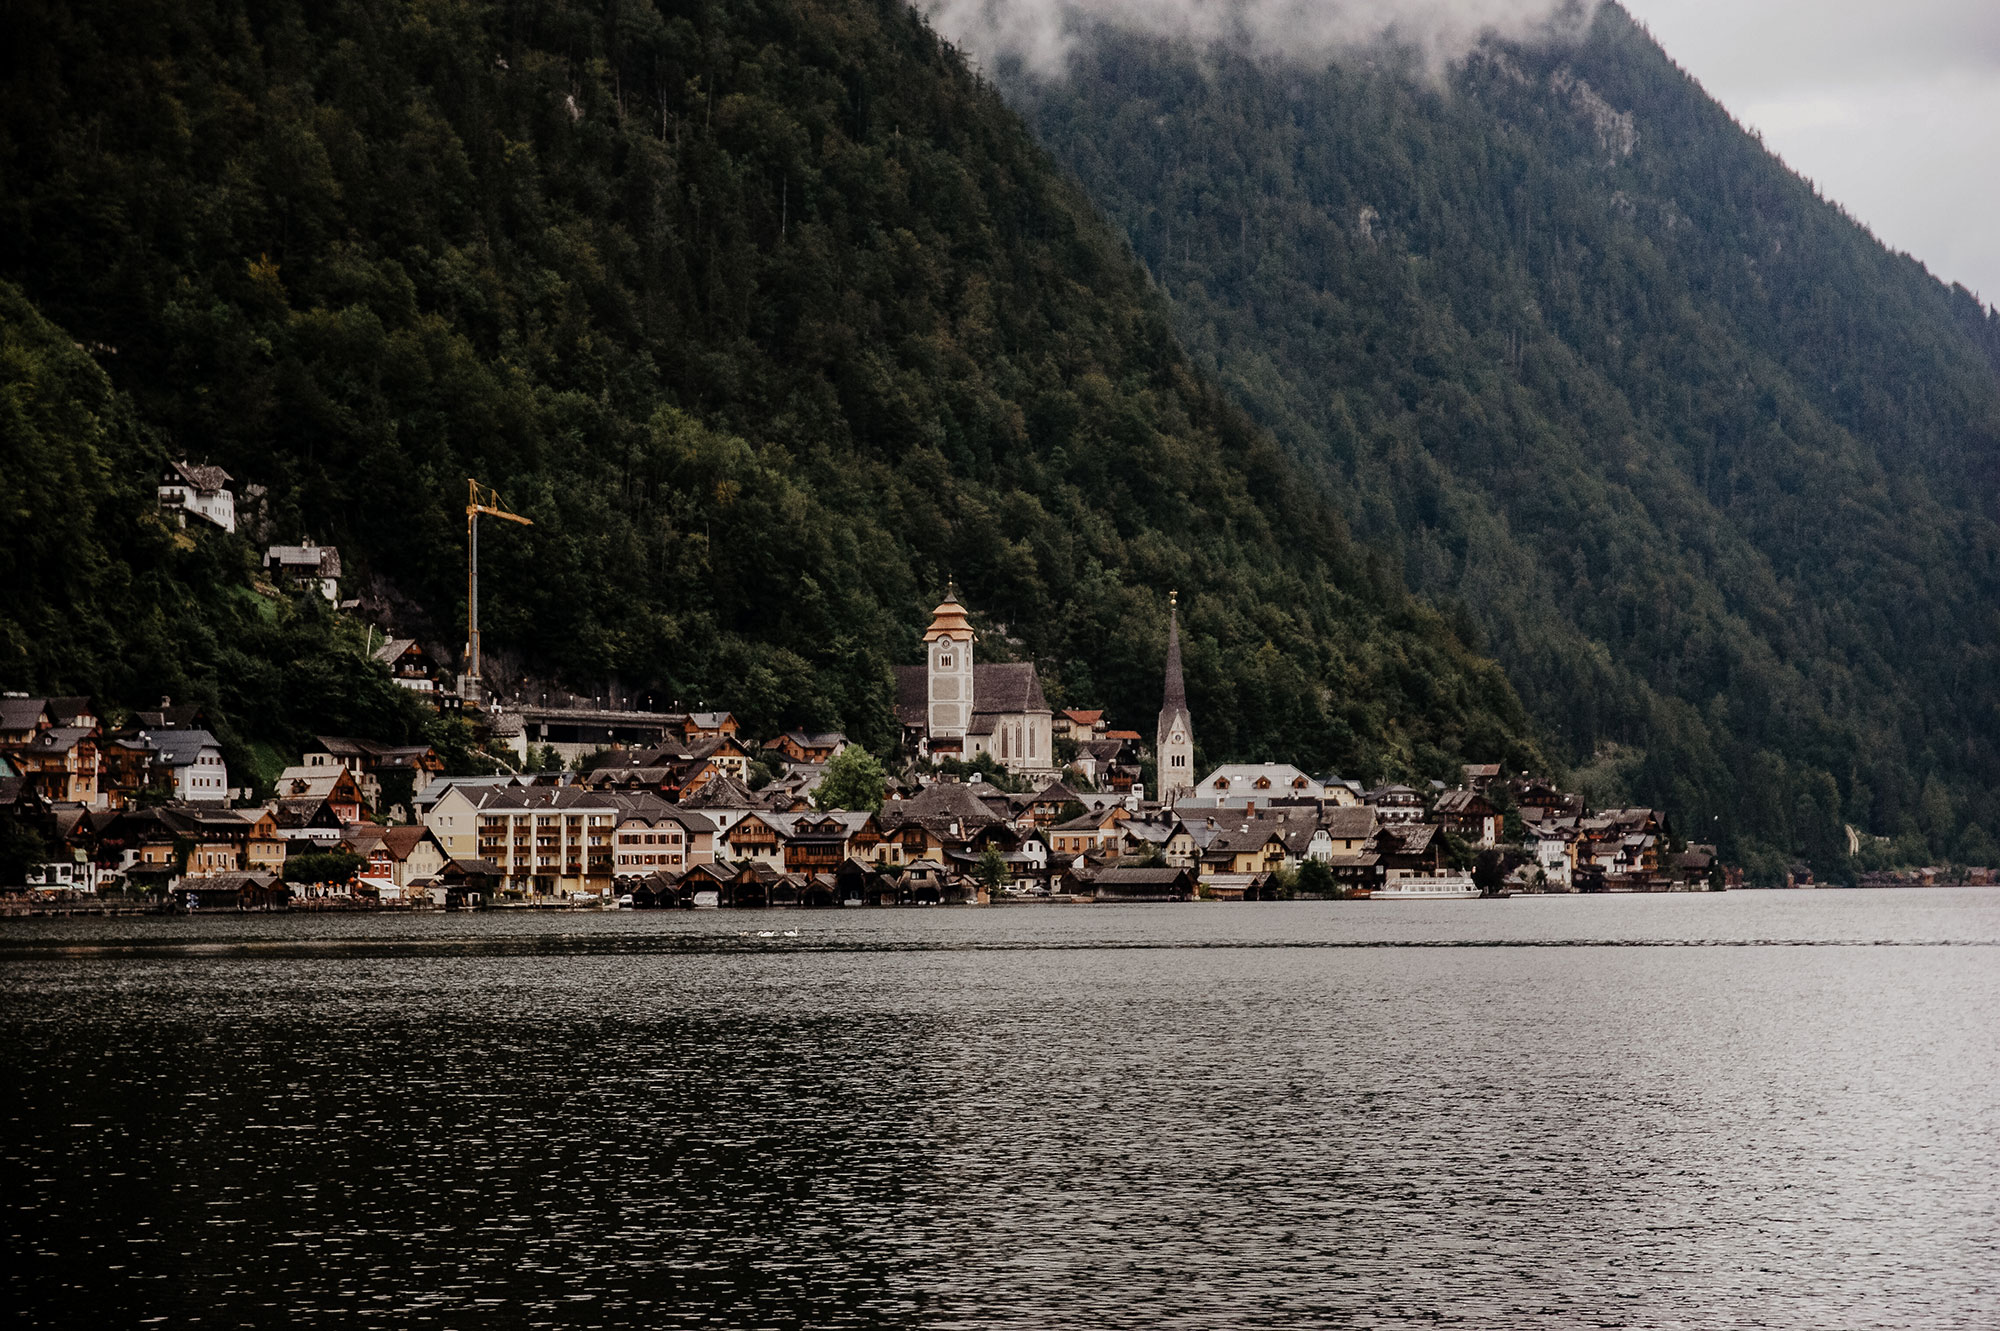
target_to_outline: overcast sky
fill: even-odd
[[[1892,248],[1913,254],[1943,280],[1964,283],[1991,305],[2000,305],[2000,0],[1622,0],[1675,60],[1745,124],[1762,132],[1765,143]]]

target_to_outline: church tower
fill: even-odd
[[[973,704],[973,633],[964,610],[949,583],[946,596],[934,609],[933,620],[923,637],[927,645],[927,722],[930,739],[956,739],[962,741],[971,723]]]
[[[1163,805],[1170,805],[1191,792],[1195,782],[1192,726],[1185,693],[1177,618],[1177,594],[1170,592],[1170,618],[1165,671],[1163,705],[1158,718],[1155,751],[1158,797]]]

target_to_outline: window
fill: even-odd
[[[948,652],[942,652],[939,657],[939,669],[952,669],[953,661],[952,655]]]

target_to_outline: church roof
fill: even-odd
[[[1006,714],[1050,710],[1042,690],[1035,667],[1030,663],[994,663],[974,665],[974,713],[1001,713]]]
[[[1034,666],[1030,663],[974,664],[973,733],[990,733],[990,721],[983,729],[978,719],[981,714],[1011,714],[1050,710]],[[920,729],[928,724],[928,670],[927,666],[894,666],[896,686],[895,709],[900,723]]]
[[[895,708],[899,721],[906,726],[920,728],[926,726],[928,714],[928,671],[925,665],[901,665],[893,667],[895,679]]]

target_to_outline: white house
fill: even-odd
[[[155,749],[155,767],[170,774],[172,795],[176,800],[226,802],[230,793],[228,772],[218,743],[209,731],[198,729],[166,729],[142,733],[142,738]]]
[[[178,514],[181,525],[185,525],[186,516],[191,514],[233,533],[237,527],[233,493],[227,488],[233,479],[220,467],[182,462],[172,463],[162,478],[158,491],[161,509]]]
[[[1573,886],[1578,834],[1573,826],[1566,827],[1556,823],[1545,823],[1534,828],[1528,837],[1535,855],[1535,862],[1550,887],[1567,890]]]
[[[1190,795],[1177,803],[1193,810],[1204,808],[1244,808],[1251,805],[1262,807],[1274,799],[1296,799],[1319,800],[1324,797],[1324,787],[1295,766],[1281,763],[1223,765],[1215,769],[1195,785]]]
[[[296,546],[271,546],[266,550],[265,565],[274,582],[304,590],[317,590],[327,601],[339,604],[338,584],[341,573],[341,561],[337,547],[323,547],[310,543]]]

